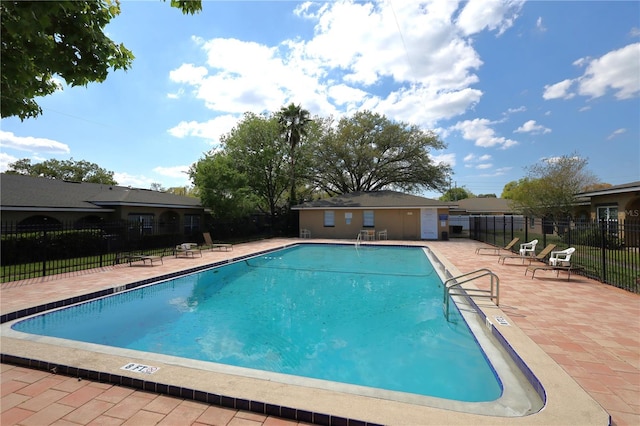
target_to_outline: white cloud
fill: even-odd
[[[529,120],[519,127],[513,132],[518,133],[522,133],[543,134],[550,133],[551,129],[545,127],[539,124],[537,124],[535,120]]]
[[[449,153],[445,154],[441,154],[435,155],[431,154],[429,155],[432,161],[436,164],[443,164],[448,165],[452,167],[455,167],[456,163],[456,154],[454,153]]]
[[[479,81],[476,71],[483,63],[468,36],[484,30],[502,32],[512,25],[522,5],[521,0],[493,2],[489,8],[483,1],[460,4],[456,2],[393,2],[370,3],[346,1],[342,2],[302,3],[293,11],[295,15],[314,24],[314,35],[308,40],[297,38],[270,45],[234,39],[192,37],[192,41],[207,53],[206,62],[201,64],[184,64],[170,72],[170,79],[183,87],[166,96],[177,99],[187,92],[203,101],[207,108],[217,112],[236,115],[249,111],[257,113],[274,111],[290,102],[301,104],[314,115],[338,116],[367,108],[395,119],[431,128],[439,121],[463,114],[479,102],[483,92],[471,86]],[[181,129],[171,129],[178,134],[186,134],[199,123],[181,123]],[[381,96],[382,85],[392,88],[390,93]]]
[[[208,70],[202,66],[196,66],[192,64],[182,64],[178,69],[170,71],[169,76],[171,80],[176,82],[193,84],[197,84],[208,74]]]
[[[506,138],[497,136],[494,131],[489,125],[495,124],[489,120],[477,118],[473,120],[467,120],[456,123],[452,128],[452,129],[460,131],[464,139],[474,141],[475,145],[486,148],[491,147],[498,146],[504,149],[508,148],[517,144],[519,142]]]
[[[158,166],[154,168],[153,171],[160,175],[167,177],[175,178],[184,179],[188,177],[188,173],[190,166],[186,165],[181,166],[165,167]]]
[[[493,168],[493,164],[489,163],[484,163],[482,164],[478,164],[476,167],[476,168],[481,170]]]
[[[636,27],[634,27],[630,30],[629,35],[632,37],[640,37],[640,28]]]
[[[15,162],[20,159],[18,158],[13,156],[5,153],[4,152],[0,152],[0,172],[4,172],[8,169],[8,165],[11,163]]]
[[[124,173],[118,172],[114,172],[114,180],[121,186],[130,186],[136,188],[150,188],[152,183],[155,183],[156,181],[143,175],[136,175],[138,176],[131,175],[125,172]]]
[[[575,94],[569,92],[572,85],[574,81],[570,79],[566,79],[562,81],[551,85],[545,85],[544,89],[543,97],[545,100],[561,98],[565,99],[569,99],[575,96]]]
[[[502,0],[496,1],[476,0],[472,0],[465,4],[464,8],[458,17],[456,24],[467,35],[475,34],[485,29],[498,31],[498,35],[502,34],[513,25],[524,3],[524,0]]]
[[[551,85],[545,85],[543,96],[546,100],[559,98],[568,99],[574,97],[577,93],[570,91],[575,84],[578,95],[594,98],[602,97],[612,90],[616,99],[627,99],[638,96],[640,92],[640,43],[635,43],[607,53],[599,58],[584,57],[574,61],[573,65],[585,68],[584,74],[578,78],[565,80]]]
[[[547,30],[547,28],[543,25],[542,18],[543,17],[538,17],[537,21],[536,22],[536,28],[541,32],[546,32]]]
[[[240,117],[233,115],[222,115],[205,122],[188,121],[183,121],[167,131],[173,136],[179,138],[184,138],[188,136],[193,136],[202,138],[208,140],[211,144],[215,144],[219,142],[221,136],[227,133],[237,124]]]
[[[492,157],[492,156],[488,154],[480,155],[482,156],[477,156],[471,153],[464,157],[463,161],[466,162],[482,162],[489,161]]]
[[[515,113],[521,112],[525,112],[527,110],[525,106],[521,106],[517,108],[510,108],[504,113],[502,114],[506,115],[509,115]]]
[[[619,128],[610,134],[607,138],[607,140],[610,140],[614,138],[619,135],[626,133],[627,129],[625,128]]]
[[[56,154],[63,153],[70,153],[70,149],[69,146],[60,142],[49,139],[32,137],[31,136],[23,137],[14,135],[12,132],[0,131],[0,146],[5,149],[13,149],[34,152],[43,152]]]
[[[601,57],[590,61],[583,76],[578,81],[578,91],[580,95],[596,98],[605,95],[610,88],[614,91],[614,96],[618,99],[627,99],[637,96],[640,92],[640,43],[635,43],[614,51],[609,52]]]

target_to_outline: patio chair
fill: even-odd
[[[204,240],[205,242],[204,247],[209,249],[212,250],[216,248],[221,251],[224,249],[225,251],[232,250],[233,250],[233,248],[232,244],[220,243],[214,243],[211,236],[209,232],[204,232],[206,233],[203,233]]]
[[[556,245],[554,244],[549,244],[537,255],[533,256],[513,255],[501,255],[499,259],[498,258],[498,263],[504,264],[507,259],[522,259],[522,263],[524,264],[525,260],[528,260],[530,265],[533,260],[543,262],[547,255],[548,255],[555,249]]]
[[[195,253],[198,252],[201,258],[202,256],[201,248],[195,243],[183,243],[176,246],[174,253],[176,258],[181,255],[184,257],[195,257]]]
[[[512,247],[519,241],[519,237],[516,237],[504,247],[480,247],[476,249],[476,254],[484,254],[480,252],[482,251],[480,250],[492,250],[494,251],[493,255],[499,255],[501,250],[511,251]]]
[[[387,229],[385,229],[378,232],[378,240],[387,240],[388,238]]]
[[[568,248],[568,249],[560,251],[553,251],[550,256],[549,261],[549,265],[556,266],[570,266],[570,260],[572,255],[576,249],[572,247]]]
[[[530,269],[532,272],[532,280],[535,276],[535,272],[539,270],[549,270],[556,271],[556,276],[559,276],[559,272],[564,269],[568,274],[567,280],[570,281],[571,272],[572,270],[581,269],[581,267],[576,267],[572,266],[570,260],[572,255],[576,249],[572,247],[565,250],[559,251],[553,251],[550,256],[548,265],[536,266],[538,265],[529,265],[525,271],[525,276]]]
[[[538,242],[538,241],[539,240],[535,239],[530,242],[521,244],[520,243],[520,247],[519,252],[521,256],[535,256],[535,249]]]

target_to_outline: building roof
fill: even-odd
[[[640,192],[640,181],[636,181],[623,184],[617,185],[612,186],[607,188],[584,192],[576,194],[577,197],[590,197],[616,194],[632,192]]]
[[[117,206],[138,206],[171,208],[175,209],[192,208],[202,208],[200,200],[196,198],[176,195],[157,191],[112,185],[68,181],[10,174],[0,174],[0,210],[35,210],[80,211],[95,212],[109,210]]]
[[[458,207],[452,206],[452,213],[457,211],[466,212],[470,214],[509,214],[514,212],[510,200],[500,198],[486,197],[476,197],[472,198],[468,198],[452,203]]]
[[[354,192],[332,197],[308,202],[292,207],[292,210],[331,209],[363,209],[367,208],[386,209],[403,209],[433,207],[448,208],[449,204],[444,202],[427,198],[394,191],[373,191],[371,192]]]

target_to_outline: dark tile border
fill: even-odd
[[[4,354],[0,354],[0,362],[12,365],[50,372],[54,374],[78,378],[132,388],[138,390],[168,395],[179,398],[197,401],[219,406],[271,416],[275,416],[295,421],[328,426],[344,426],[348,425],[379,426],[375,423],[370,423],[354,419],[347,419],[339,417],[270,404],[262,402],[214,394],[202,391],[149,381],[116,374],[112,374],[89,370],[79,369],[74,367]]]

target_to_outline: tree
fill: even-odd
[[[194,185],[196,194],[199,195],[202,205],[211,208],[213,218],[225,220],[241,217],[249,214],[255,211],[256,200],[249,185],[247,176],[236,168],[233,161],[226,152],[211,152],[190,167],[189,175]]]
[[[524,178],[517,181],[512,181],[507,183],[503,188],[502,195],[501,193],[501,198],[510,200],[514,198],[515,194],[515,193],[518,189],[519,185],[523,183],[523,182],[528,179]]]
[[[9,164],[6,173],[13,174],[17,174],[79,182],[100,183],[110,185],[118,185],[114,178],[114,173],[98,166],[97,164],[82,160],[81,161],[67,160],[59,160],[53,159],[38,163],[32,165],[30,159],[25,158]]]
[[[472,198],[475,196],[464,187],[454,187],[446,191],[439,199],[441,201],[458,201],[463,199]]]
[[[527,168],[529,176],[518,181],[517,185],[510,185],[509,192],[514,208],[526,215],[551,219],[555,221],[566,219],[571,216],[575,206],[575,194],[576,194],[597,183],[597,178],[590,172],[586,168],[589,160],[579,157],[576,153],[555,158],[548,158]]]
[[[117,44],[104,34],[104,28],[120,11],[119,1],[108,0],[86,1],[0,1],[1,34],[0,67],[0,117],[18,116],[22,120],[40,115],[43,111],[34,98],[51,94],[59,88],[53,77],[60,77],[70,86],[85,86],[91,82],[101,82],[105,80],[110,70],[127,69],[131,67],[135,55],[122,44]],[[201,1],[172,0],[171,5],[179,8],[185,13],[193,13],[201,9]]]
[[[433,132],[420,130],[417,126],[401,122],[393,122],[384,116],[368,111],[356,112],[352,117],[341,118],[336,127],[330,119],[323,120],[320,124],[322,129],[317,136],[310,138],[310,147],[313,157],[306,177],[320,190],[332,195],[358,191],[374,191],[386,189],[397,189],[413,192],[423,189],[444,191],[448,184],[448,177],[451,171],[449,166],[434,163],[429,156],[430,149],[442,149],[446,146]]]
[[[266,117],[247,112],[240,123],[227,134],[221,137],[222,150],[216,153],[212,153],[199,161],[191,168],[190,175],[205,205],[211,207],[216,215],[216,209],[225,208],[234,217],[260,210],[275,217],[283,206],[283,196],[287,189],[289,178],[287,159],[288,143],[283,137],[278,120],[275,116]]]
[[[291,206],[296,204],[296,150],[302,139],[307,133],[307,126],[312,121],[309,117],[309,111],[302,109],[301,105],[296,106],[293,102],[289,106],[281,108],[277,115],[278,121],[282,128],[289,146],[290,176],[290,193],[289,204]]]
[[[156,182],[152,182],[150,185],[150,189],[154,191],[163,192],[167,191],[165,190],[167,189],[163,187],[161,183]]]

